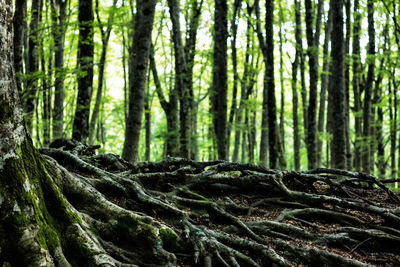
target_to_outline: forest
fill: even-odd
[[[61,137],[73,138],[91,145],[100,143],[101,151],[118,154],[128,161],[159,161],[168,156],[176,156],[199,160],[224,160],[259,163],[275,168],[300,170],[318,167],[336,167],[373,173],[382,178],[397,174],[400,162],[397,110],[397,91],[399,75],[399,26],[397,21],[399,5],[396,1],[344,1],[340,15],[332,12],[329,1],[286,1],[280,0],[263,2],[238,0],[219,4],[212,1],[157,1],[148,7],[149,21],[141,21],[135,26],[140,5],[133,0],[84,1],[80,4],[71,0],[22,0],[16,2],[14,18],[14,58],[18,87],[25,110],[27,126],[36,146],[48,147],[51,141]],[[146,68],[140,71],[133,65],[140,61]],[[135,58],[136,48],[140,49],[143,58]],[[149,35],[137,35],[140,29]],[[139,42],[147,47],[138,47]]]
[[[400,81],[400,2],[394,0],[84,0],[0,0],[0,266],[364,266],[400,266],[400,117],[400,103],[397,92]]]

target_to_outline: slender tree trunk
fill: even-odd
[[[298,104],[297,83],[297,79],[299,60],[301,56],[302,51],[300,49],[300,45],[296,41],[296,48],[295,59],[292,65],[292,106],[293,112],[292,110],[293,116],[293,140],[294,162],[294,167],[296,171],[300,169],[300,144],[298,116]],[[295,14],[296,18],[295,35],[295,39],[297,40],[301,39],[301,31],[300,24],[298,20],[300,20],[299,16],[300,8],[300,2],[296,0],[294,3]]]
[[[93,20],[94,20],[92,0],[79,0],[79,7],[78,17],[79,23],[79,34],[78,53],[77,64],[79,68],[78,78],[78,91],[75,115],[74,118],[72,138],[73,138],[83,143],[86,143],[89,132],[89,124],[90,106],[93,87],[93,68],[94,46],[94,41]]]
[[[343,0],[331,0],[332,24],[333,24],[332,31],[332,77],[335,77],[335,82],[331,84],[329,92],[332,96],[333,101],[332,104],[332,138],[331,149],[332,167],[342,169],[346,168],[346,160],[345,127],[346,116],[345,109],[345,77],[344,72],[345,50],[344,44],[343,21]]]
[[[359,11],[359,0],[355,0],[354,2],[353,17],[354,15],[353,36],[353,42],[352,49],[353,65],[352,69],[353,75],[352,84],[354,95],[354,115],[355,119],[354,126],[355,130],[354,153],[354,170],[361,170],[361,161],[360,140],[362,136],[361,121],[361,110],[360,87],[360,35],[361,19],[361,15]]]
[[[217,140],[218,159],[223,160],[227,160],[227,39],[228,35],[227,28],[227,0],[215,0],[214,31],[213,77],[212,80],[212,109],[214,130]]]
[[[165,140],[166,155],[173,156],[179,156],[179,144],[178,135],[179,129],[178,122],[177,95],[176,88],[170,89],[169,102],[165,99],[162,89],[158,74],[154,57],[154,52],[153,47],[150,54],[150,66],[153,76],[154,83],[156,88],[156,92],[162,108],[166,114],[167,124],[167,134]]]
[[[373,114],[375,118],[375,109],[376,111],[376,117],[374,120],[374,127],[375,135],[374,140],[376,137],[377,164],[378,172],[380,178],[384,178],[386,171],[386,165],[384,153],[385,151],[385,146],[383,138],[383,109],[381,105],[382,97],[382,90],[383,72],[379,71],[374,85],[374,95],[373,104],[375,107],[372,114]],[[382,54],[386,56],[387,52],[386,46],[387,42],[386,33],[385,33],[388,29],[386,25],[383,31],[383,35],[384,41]],[[385,68],[385,56],[380,61],[380,65],[379,70],[382,70]]]
[[[301,4],[300,0],[296,0],[294,1],[295,9],[295,22],[297,34],[295,34],[296,44],[296,53],[298,50],[299,56],[300,69],[301,89],[302,106],[303,116],[303,123],[304,135],[307,136],[307,91],[305,81],[305,62],[302,37],[302,33],[301,12]]]
[[[22,87],[22,81],[21,77],[24,72],[23,67],[23,54],[24,40],[24,36],[26,29],[24,22],[26,19],[26,9],[25,11],[26,0],[15,0],[16,6],[13,19],[13,30],[14,36],[13,34],[14,50],[14,65],[16,76],[16,82],[18,91],[20,95],[23,93]]]
[[[237,19],[240,15],[240,8],[242,0],[235,0],[234,4],[234,8],[231,22],[232,40],[231,39],[232,59],[233,83],[232,101],[229,116],[228,125],[227,142],[228,150],[227,154],[229,158],[229,153],[230,141],[231,131],[233,127],[233,123],[235,116],[240,116],[238,113],[240,112],[237,107],[237,94],[238,82],[239,78],[237,68],[237,51],[236,47],[237,35],[237,28],[238,26]],[[236,144],[234,146],[234,152],[232,157],[232,161],[237,162],[237,150],[235,156],[235,148],[237,148]],[[234,141],[236,142],[236,136]]]
[[[184,48],[186,64],[187,68],[187,76],[184,80],[186,84],[185,83],[185,88],[187,88],[189,95],[189,99],[183,100],[189,103],[188,109],[189,111],[189,115],[187,119],[189,122],[189,126],[186,133],[188,137],[188,144],[187,144],[189,151],[188,157],[192,159],[198,158],[197,123],[197,108],[198,103],[195,101],[193,85],[194,85],[193,78],[193,70],[195,63],[196,46],[197,38],[197,33],[199,25],[201,12],[203,4],[203,0],[198,1],[196,0],[191,0],[190,4],[191,6],[190,20],[188,29],[186,33],[186,43]]]
[[[39,39],[39,30],[41,7],[41,0],[33,0],[31,8],[31,21],[29,26],[28,45],[29,52],[28,50],[27,73],[29,77],[27,80],[27,84],[25,92],[23,93],[23,97],[25,101],[25,106],[26,120],[25,120],[27,127],[28,131],[32,133],[34,111],[35,111],[37,103],[36,103],[38,87],[38,80],[37,73],[39,70],[38,47]]]
[[[46,74],[46,64],[44,52],[42,44],[41,46],[41,66],[43,75],[42,80],[42,99],[43,103],[42,108],[42,113],[43,135],[43,145],[47,147],[50,143],[50,127],[51,119],[50,121],[51,115],[51,102],[50,104],[51,97],[51,93],[52,75],[51,71],[52,67],[52,61],[50,57]],[[50,55],[53,54],[51,50]]]
[[[282,164],[286,165],[285,156],[285,135],[284,124],[285,96],[285,92],[283,72],[284,71],[283,60],[283,38],[282,29],[283,19],[282,0],[279,0],[279,43],[280,65],[279,69],[280,79],[280,109],[279,132],[279,139],[281,143],[280,165],[283,167]]]
[[[144,104],[145,118],[145,159],[146,161],[150,161],[151,149],[151,104],[150,87],[150,83],[149,76],[150,78],[150,73],[148,75],[148,79],[146,88]],[[150,68],[149,67],[149,72],[150,72]]]
[[[98,8],[98,0],[96,0],[96,9],[97,19],[99,24],[99,28],[101,33],[102,47],[100,59],[98,67],[98,83],[96,96],[95,103],[92,113],[89,126],[89,143],[91,146],[94,142],[94,135],[96,122],[99,112],[101,100],[103,92],[104,74],[107,54],[108,44],[112,28],[117,0],[114,0],[111,8],[111,12],[109,15],[105,31],[103,28],[103,24],[101,20]]]
[[[180,134],[180,156],[185,157],[189,157],[189,151],[190,115],[190,94],[188,86],[187,88],[188,71],[187,67],[184,47],[182,41],[180,26],[180,18],[179,20],[180,13],[179,8],[179,4],[177,0],[168,0],[168,2],[172,24],[172,38],[174,47],[175,59],[175,90],[178,92],[180,109],[179,108]]]
[[[237,162],[239,160],[239,156],[240,140],[241,136],[244,131],[244,127],[242,124],[243,117],[245,109],[245,103],[247,92],[248,83],[249,77],[250,55],[251,51],[250,52],[251,38],[251,25],[249,21],[248,21],[246,33],[246,50],[245,55],[243,75],[242,76],[240,86],[241,84],[241,93],[240,98],[239,107],[236,113],[235,120],[235,128],[234,149],[232,159],[233,162]],[[251,8],[248,7],[248,15],[251,16]],[[242,160],[243,163],[243,157]]]
[[[316,121],[317,101],[318,79],[318,64],[319,44],[320,28],[322,12],[322,6],[323,0],[318,0],[318,7],[315,30],[314,33],[313,20],[314,22],[313,10],[311,0],[305,0],[306,14],[306,31],[308,47],[309,69],[309,81],[310,85],[309,92],[309,99],[307,115],[307,136],[306,134],[307,146],[308,168],[311,169],[317,167],[317,125]]]
[[[127,84],[127,80],[126,61],[126,44],[125,31],[123,27],[122,30],[123,45],[122,56],[123,72],[124,88],[124,111],[125,125],[126,127],[126,123],[128,115],[128,99]]]
[[[367,79],[365,90],[364,104],[363,115],[364,126],[363,131],[364,138],[368,141],[370,141],[371,129],[371,97],[373,84],[374,80],[375,62],[374,55],[375,57],[375,33],[373,13],[373,0],[367,0],[368,14],[368,36],[369,40],[368,45],[368,54],[372,57],[369,59]],[[363,145],[362,161],[363,171],[368,173],[373,170],[373,166],[371,166],[370,149],[370,145]]]
[[[323,50],[323,64],[321,76],[321,84],[320,101],[318,117],[318,134],[322,134],[324,131],[325,122],[326,96],[328,88],[328,80],[330,75],[328,74],[329,68],[330,57],[329,52],[329,45],[331,37],[332,22],[331,15],[331,11],[330,9],[328,16],[325,26],[325,34]],[[317,165],[321,167],[322,159],[322,150],[323,140],[319,136],[317,144],[318,161]]]
[[[54,45],[55,49],[54,54],[55,78],[54,86],[55,90],[54,94],[53,117],[52,130],[53,128],[53,139],[59,138],[63,136],[64,107],[64,80],[65,76],[64,65],[64,53],[65,25],[65,21],[67,17],[66,11],[67,5],[67,0],[64,1],[60,0],[52,0],[52,17],[54,28],[52,32],[54,40]]]
[[[132,81],[129,85],[129,111],[127,124],[125,134],[125,139],[122,157],[131,162],[136,162],[138,159],[138,152],[140,133],[142,122],[142,118],[144,102],[144,98],[146,78],[148,62],[151,48],[151,36],[154,19],[155,8],[157,1],[153,0],[146,1],[144,0],[137,0],[137,12],[135,18],[134,29],[134,33],[132,45],[133,51]]]
[[[349,53],[350,47],[351,25],[351,0],[345,0],[346,20],[346,26],[345,49],[345,112],[346,116],[345,127],[345,131],[346,153],[346,168],[350,171],[352,168],[352,161],[350,145],[350,106],[350,64],[349,57],[350,59]]]
[[[279,163],[280,155],[282,155],[279,138],[277,120],[274,76],[273,39],[273,15],[274,5],[273,0],[267,0],[265,5],[266,10],[265,29],[266,33],[264,39],[259,22],[257,22],[257,33],[264,59],[265,70],[264,77],[263,103],[262,106],[262,127],[260,149],[260,157],[259,161],[263,164],[266,164],[267,156],[267,143],[269,150],[269,168],[277,168]],[[255,2],[257,20],[260,20],[258,1]]]

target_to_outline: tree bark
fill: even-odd
[[[64,50],[65,32],[66,28],[65,21],[67,17],[66,11],[67,5],[67,0],[55,0],[57,1],[52,0],[52,19],[54,27],[52,32],[54,40],[54,45],[55,49],[54,54],[55,78],[54,86],[55,90],[54,94],[53,117],[52,125],[53,135],[53,139],[55,139],[63,137],[64,111],[64,80],[65,76],[64,63]]]
[[[231,25],[232,39],[231,41],[232,57],[233,85],[232,94],[232,101],[229,116],[228,125],[227,142],[228,150],[227,154],[229,158],[231,132],[234,127],[233,123],[235,118],[242,115],[237,114],[240,112],[237,106],[237,93],[239,78],[237,67],[237,50],[236,46],[237,38],[237,31],[238,25],[237,21],[240,16],[240,9],[242,0],[235,0],[233,13],[231,21]],[[234,151],[232,157],[232,161],[237,161],[238,154],[237,150],[235,154],[235,148],[238,149],[238,144],[236,147],[236,136],[234,139]],[[238,128],[238,125],[234,126]]]
[[[286,168],[285,151],[285,128],[284,124],[285,124],[284,120],[285,108],[285,89],[283,73],[284,72],[283,59],[283,32],[282,34],[283,17],[282,0],[279,0],[279,50],[280,58],[279,56],[280,64],[279,68],[280,84],[280,108],[279,131],[279,138],[281,145],[281,154],[279,155],[281,168]]]
[[[345,49],[345,71],[344,69],[345,77],[345,112],[346,116],[345,125],[345,133],[346,153],[345,151],[346,159],[346,168],[351,171],[352,167],[352,162],[350,140],[350,62],[349,60],[350,56],[349,52],[350,48],[351,28],[351,1],[346,1],[344,2],[346,13],[346,26]]]
[[[79,0],[79,7],[78,17],[79,23],[79,33],[78,52],[77,63],[79,70],[77,79],[78,81],[78,92],[73,127],[72,138],[73,138],[83,143],[86,143],[89,133],[89,124],[90,106],[93,87],[93,68],[94,46],[94,37],[93,24],[94,20],[92,0]]]
[[[328,14],[328,18],[325,24],[325,34],[323,50],[323,64],[321,76],[321,86],[320,101],[318,117],[318,133],[321,134],[324,132],[325,120],[326,101],[327,99],[326,95],[328,90],[328,80],[331,75],[327,72],[329,72],[330,59],[329,48],[331,37],[332,22],[331,15],[331,9]],[[322,162],[322,149],[323,141],[320,136],[317,143],[318,147],[317,149],[318,155],[318,166],[321,166]]]
[[[154,57],[154,48],[152,45],[150,56],[150,66],[153,76],[153,80],[156,88],[156,92],[161,106],[165,113],[167,122],[167,134],[165,140],[165,146],[166,150],[164,154],[172,157],[179,156],[179,137],[178,114],[178,96],[175,88],[171,88],[169,96],[169,101],[167,101],[164,95],[158,75],[156,64]]]
[[[227,0],[215,0],[214,29],[213,69],[212,88],[212,109],[214,130],[217,140],[218,159],[223,160],[227,160],[227,39],[228,35],[227,30]]]
[[[369,57],[368,62],[368,67],[367,80],[365,88],[364,104],[363,115],[364,128],[363,129],[363,135],[366,141],[370,141],[371,127],[371,98],[374,79],[375,65],[375,33],[373,13],[373,0],[367,0],[368,16],[368,53]],[[362,160],[362,167],[363,171],[368,173],[373,170],[373,166],[371,166],[370,149],[369,145],[365,144],[363,147]]]
[[[103,25],[101,21],[100,14],[98,8],[98,0],[96,0],[96,10],[97,18],[101,35],[102,48],[101,53],[100,59],[98,67],[98,83],[96,95],[95,103],[90,120],[89,129],[89,144],[93,145],[94,141],[94,137],[96,121],[99,113],[102,95],[103,93],[103,83],[105,82],[104,75],[107,54],[108,44],[113,24],[114,20],[114,16],[117,2],[117,0],[114,0],[111,9],[107,22],[105,31]]]
[[[137,13],[135,17],[133,44],[132,42],[133,52],[133,73],[132,81],[129,85],[129,111],[127,124],[125,134],[125,140],[122,157],[131,162],[136,162],[138,159],[138,151],[140,132],[142,124],[142,119],[147,68],[151,47],[151,36],[153,25],[156,2],[155,0],[147,1],[137,0]]]
[[[21,96],[23,90],[23,86],[21,77],[24,73],[23,66],[23,54],[24,40],[24,36],[26,29],[24,22],[26,18],[25,10],[26,0],[16,0],[15,3],[16,6],[13,18],[14,48],[14,65],[16,76],[16,82],[18,91]]]
[[[27,66],[27,74],[30,76],[27,80],[27,85],[23,94],[27,128],[30,133],[32,133],[33,125],[33,117],[34,113],[37,103],[36,103],[38,88],[38,78],[37,73],[39,70],[38,47],[38,43],[40,39],[39,33],[39,29],[41,8],[41,0],[33,0],[31,8],[31,21],[29,26],[28,45],[28,60],[26,64]]]
[[[259,22],[260,18],[259,5],[258,1],[255,2],[257,21],[257,34],[262,52],[263,52],[265,69],[262,111],[261,136],[260,149],[260,162],[266,165],[267,155],[267,143],[269,150],[269,168],[277,168],[279,164],[279,160],[282,154],[279,137],[279,131],[277,123],[275,88],[274,78],[273,35],[273,13],[274,7],[273,0],[266,1],[265,40],[263,36]]]
[[[198,1],[196,0],[192,0],[189,2],[190,6],[190,19],[188,28],[186,34],[186,42],[184,47],[185,57],[187,69],[187,77],[184,81],[186,82],[185,88],[186,87],[189,93],[189,98],[183,101],[189,102],[189,114],[188,118],[189,122],[189,126],[187,135],[188,137],[188,142],[189,158],[193,159],[197,159],[199,157],[198,153],[197,118],[198,103],[195,99],[194,91],[193,86],[194,86],[193,77],[193,69],[195,64],[196,46],[197,38],[197,34],[200,22],[201,15],[201,11],[203,7],[203,0]]]
[[[294,163],[294,168],[297,172],[300,168],[300,138],[299,134],[298,111],[298,103],[297,82],[298,66],[302,51],[299,44],[298,44],[296,40],[296,47],[295,59],[292,65],[292,102],[293,124],[293,141]],[[297,0],[295,0],[294,5],[296,25],[295,28],[295,39],[297,40],[301,39],[301,35],[300,20],[299,16],[300,12],[300,2]]]
[[[344,71],[345,49],[344,44],[343,21],[343,0],[331,0],[332,24],[333,24],[332,31],[332,76],[336,80],[331,85],[329,93],[332,95],[331,99],[334,100],[331,104],[332,108],[332,136],[331,151],[332,167],[340,169],[346,169],[346,160],[345,127],[346,116],[345,111],[345,80]]]
[[[305,0],[306,16],[306,30],[308,49],[307,53],[309,60],[309,97],[307,115],[307,128],[306,135],[308,166],[311,169],[317,167],[317,125],[316,121],[318,80],[318,64],[319,46],[320,28],[322,13],[323,12],[322,7],[323,0],[319,0],[318,3],[315,30],[313,24],[314,18],[313,13],[313,8],[310,0]]]
[[[250,73],[249,74],[251,47],[250,49],[252,39],[251,38],[252,31],[251,30],[251,25],[250,21],[247,22],[246,37],[246,49],[244,59],[244,64],[243,68],[244,68],[242,76],[240,80],[241,92],[240,96],[239,107],[237,111],[236,110],[235,123],[234,150],[232,157],[232,161],[235,162],[239,161],[239,155],[241,135],[244,138],[245,135],[243,135],[244,129],[243,119],[245,110],[245,102],[247,95],[248,86]],[[251,18],[252,11],[252,7],[247,7],[247,15]],[[242,158],[242,162],[244,162],[243,157]],[[241,141],[244,142],[244,139]]]
[[[180,134],[180,156],[187,158],[189,157],[189,150],[190,116],[190,94],[189,89],[187,86],[188,72],[187,65],[184,48],[181,35],[180,25],[180,21],[179,17],[180,15],[179,4],[177,0],[168,0],[168,2],[172,24],[172,38],[174,47],[175,59],[175,89],[178,94],[180,107],[179,108],[179,116],[180,126],[179,130]]]
[[[354,115],[355,119],[354,124],[355,131],[354,150],[354,169],[359,170],[361,167],[361,159],[360,142],[362,137],[361,120],[361,116],[360,81],[360,37],[361,19],[361,15],[359,9],[359,0],[354,1],[353,17],[354,15],[353,36],[352,52],[353,62],[353,75],[352,84],[354,95]]]

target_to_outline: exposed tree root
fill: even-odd
[[[368,266],[380,263],[384,257],[387,265],[400,265],[398,250],[400,243],[400,209],[398,196],[383,183],[371,175],[330,169],[319,169],[303,172],[294,172],[271,170],[258,165],[222,162],[195,162],[187,159],[169,158],[161,162],[143,162],[136,165],[129,164],[115,155],[91,155],[80,153],[78,148],[72,147],[69,152],[54,148],[39,150],[47,161],[46,166],[50,186],[45,194],[51,191],[66,203],[66,210],[60,211],[49,203],[49,212],[55,220],[63,221],[58,230],[64,234],[60,236],[59,245],[51,254],[60,266],[80,265],[81,260],[93,265],[112,266],[195,266],[289,266],[303,264],[318,266]],[[64,218],[67,209],[70,215],[69,219]],[[88,147],[80,146],[84,151],[88,152]]]

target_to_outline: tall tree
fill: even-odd
[[[54,44],[55,48],[54,53],[55,80],[54,85],[55,90],[54,94],[53,117],[52,126],[54,139],[59,138],[63,136],[64,108],[64,81],[65,77],[64,62],[64,48],[66,27],[66,23],[65,21],[67,17],[66,8],[67,10],[67,0],[51,0],[52,10],[53,31]]]
[[[24,22],[26,18],[26,9],[25,11],[26,0],[16,0],[15,2],[17,7],[15,10],[13,20],[13,33],[14,40],[13,38],[14,46],[14,66],[16,74],[16,82],[18,91],[21,95],[22,91],[22,81],[21,77],[24,72],[23,69],[23,57],[24,35],[26,30]]]
[[[373,0],[367,0],[368,18],[368,68],[367,79],[365,89],[364,101],[363,118],[363,134],[365,139],[368,140],[370,139],[371,131],[371,99],[373,84],[375,77],[375,33],[373,13],[374,13],[373,6]],[[370,145],[365,144],[363,147],[362,160],[362,167],[364,172],[369,172],[374,169],[371,165],[370,150]]]
[[[85,144],[89,134],[89,124],[90,106],[93,87],[93,67],[94,45],[94,41],[93,20],[94,22],[93,5],[92,0],[79,0],[79,9],[78,13],[79,29],[78,55],[77,62],[79,69],[77,80],[78,80],[78,92],[73,127],[72,137],[77,140]]]
[[[280,87],[280,110],[279,129],[279,133],[280,137],[279,138],[282,148],[281,149],[281,153],[284,155],[281,155],[280,159],[284,159],[285,157],[285,132],[284,128],[285,94],[285,90],[283,72],[284,72],[283,53],[283,46],[284,42],[283,37],[283,15],[282,0],[279,0],[279,56],[279,65]],[[281,167],[284,167],[282,163],[281,162]]]
[[[180,156],[185,157],[189,157],[189,135],[190,125],[189,121],[190,117],[190,96],[187,79],[188,79],[187,59],[185,56],[185,51],[182,39],[180,27],[180,15],[179,2],[176,0],[168,0],[168,2],[172,24],[172,37],[174,49],[175,61],[175,88],[178,94],[180,107],[179,106],[180,134]]]
[[[321,76],[321,84],[320,101],[318,117],[318,133],[322,133],[324,131],[325,121],[325,117],[326,101],[327,97],[326,96],[328,89],[328,80],[330,76],[328,73],[329,72],[330,58],[329,51],[329,47],[331,36],[332,21],[331,16],[331,9],[330,9],[327,20],[325,24],[325,33],[323,49],[323,64]],[[323,140],[319,136],[317,143],[318,162],[317,165],[321,167],[322,157],[322,148]]]
[[[133,68],[132,79],[129,85],[129,111],[125,134],[124,146],[122,156],[127,160],[131,162],[136,162],[138,159],[138,150],[141,126],[142,126],[142,118],[144,102],[145,88],[148,62],[151,48],[151,37],[154,19],[155,8],[157,1],[153,0],[148,1],[144,0],[137,0],[137,12],[135,17],[133,43],[132,42],[133,54]]]
[[[97,118],[99,113],[100,107],[103,91],[104,75],[108,46],[108,44],[110,37],[116,9],[117,0],[113,0],[113,2],[108,18],[105,28],[100,16],[99,7],[99,2],[100,1],[96,0],[95,5],[96,17],[98,22],[98,26],[101,34],[102,49],[100,59],[98,66],[98,77],[97,81],[98,81],[95,103],[90,120],[89,131],[89,144],[93,145],[94,139],[95,127]]]
[[[250,70],[250,60],[252,36],[251,25],[250,20],[253,9],[248,3],[247,10],[248,20],[247,24],[246,37],[246,48],[244,60],[243,73],[241,79],[241,92],[239,106],[238,110],[236,111],[235,122],[235,129],[234,148],[232,157],[232,161],[237,162],[239,159],[239,153],[240,139],[242,135],[243,137],[242,143],[246,142],[245,141],[245,136],[246,135],[242,134],[244,128],[242,125],[242,120],[245,109],[245,105],[246,97],[248,96],[247,92],[249,80],[250,73],[249,68]]]
[[[195,99],[194,90],[193,71],[195,63],[196,48],[197,38],[197,34],[200,22],[201,12],[203,5],[203,0],[192,0],[188,2],[190,11],[189,18],[189,24],[187,27],[185,44],[184,49],[186,62],[187,72],[186,85],[189,95],[189,99],[181,99],[184,101],[189,102],[189,116],[187,120],[182,122],[190,121],[190,131],[186,133],[189,139],[189,158],[194,159],[198,159],[197,121],[197,113],[199,102]]]
[[[39,29],[42,0],[33,0],[31,7],[31,19],[29,27],[28,44],[29,51],[28,52],[28,61],[26,62],[28,78],[27,81],[27,85],[23,94],[24,101],[24,105],[26,116],[26,121],[27,127],[29,132],[32,132],[33,121],[33,117],[35,109],[37,104],[38,80],[38,76],[37,74],[39,70],[38,46],[40,38],[39,35]]]
[[[214,129],[217,141],[218,158],[221,160],[227,160],[227,39],[228,35],[227,28],[227,0],[215,0],[214,29],[213,69],[212,88],[212,101],[213,121]]]
[[[292,65],[292,94],[293,124],[293,140],[294,162],[294,166],[295,170],[300,170],[300,139],[299,134],[298,111],[298,105],[297,82],[297,78],[299,61],[302,53],[302,50],[298,40],[301,40],[300,9],[300,0],[295,0],[294,3],[295,18],[296,22],[295,30],[296,48],[295,59]]]
[[[354,124],[355,133],[354,150],[354,169],[359,170],[361,166],[361,161],[360,140],[362,137],[361,121],[361,117],[360,80],[360,40],[361,18],[361,14],[359,10],[359,0],[354,0],[353,14],[354,18],[353,31],[352,56],[353,61],[352,72],[353,72],[352,85],[354,96],[354,117],[355,115]]]
[[[233,81],[232,100],[229,116],[228,125],[227,141],[228,149],[228,157],[229,155],[230,140],[231,132],[232,127],[233,129],[233,124],[234,118],[238,116],[237,113],[237,96],[239,77],[238,72],[237,53],[237,49],[236,45],[237,41],[238,17],[240,17],[240,9],[242,0],[235,0],[234,5],[233,13],[231,21],[231,27],[232,37],[231,42],[232,56],[231,54],[232,60]],[[237,161],[237,152],[235,155],[235,149],[232,158],[233,161]]]
[[[345,112],[346,116],[345,125],[345,132],[346,154],[346,168],[351,170],[352,160],[350,148],[350,63],[349,58],[351,32],[351,1],[344,1],[346,16],[346,21],[345,28],[346,26],[345,46],[345,65],[344,69],[345,77]]]
[[[331,151],[332,167],[343,169],[346,167],[345,146],[345,122],[346,118],[345,109],[345,88],[344,65],[345,53],[343,27],[343,0],[331,0],[332,24],[333,24],[332,31],[332,76],[336,79],[331,84],[329,92],[334,100],[332,104],[332,132],[333,136],[331,146]]]
[[[178,96],[177,92],[176,87],[170,88],[169,95],[169,99],[168,101],[164,95],[158,73],[154,56],[154,48],[152,45],[150,55],[150,67],[152,71],[153,79],[156,88],[156,92],[161,106],[165,113],[167,122],[167,133],[165,140],[165,151],[164,155],[173,156],[179,156],[179,136],[178,113]]]
[[[321,23],[323,0],[318,0],[316,23],[314,32],[314,13],[311,0],[305,0],[306,16],[306,32],[308,48],[307,52],[309,60],[309,95],[307,115],[307,123],[306,140],[307,148],[308,166],[310,169],[316,167],[317,161],[317,125],[316,121],[317,107],[318,63],[320,31]]]
[[[262,123],[260,149],[260,162],[266,165],[267,155],[267,146],[269,149],[269,168],[277,168],[279,160],[283,155],[281,148],[282,148],[279,144],[279,139],[276,110],[275,84],[274,79],[274,75],[273,26],[274,15],[273,17],[274,4],[274,0],[267,0],[265,7],[266,14],[265,23],[265,40],[264,38],[259,21],[260,20],[259,1],[257,0],[255,4],[257,20],[257,34],[263,55],[265,68],[264,79],[263,101],[262,108]]]

